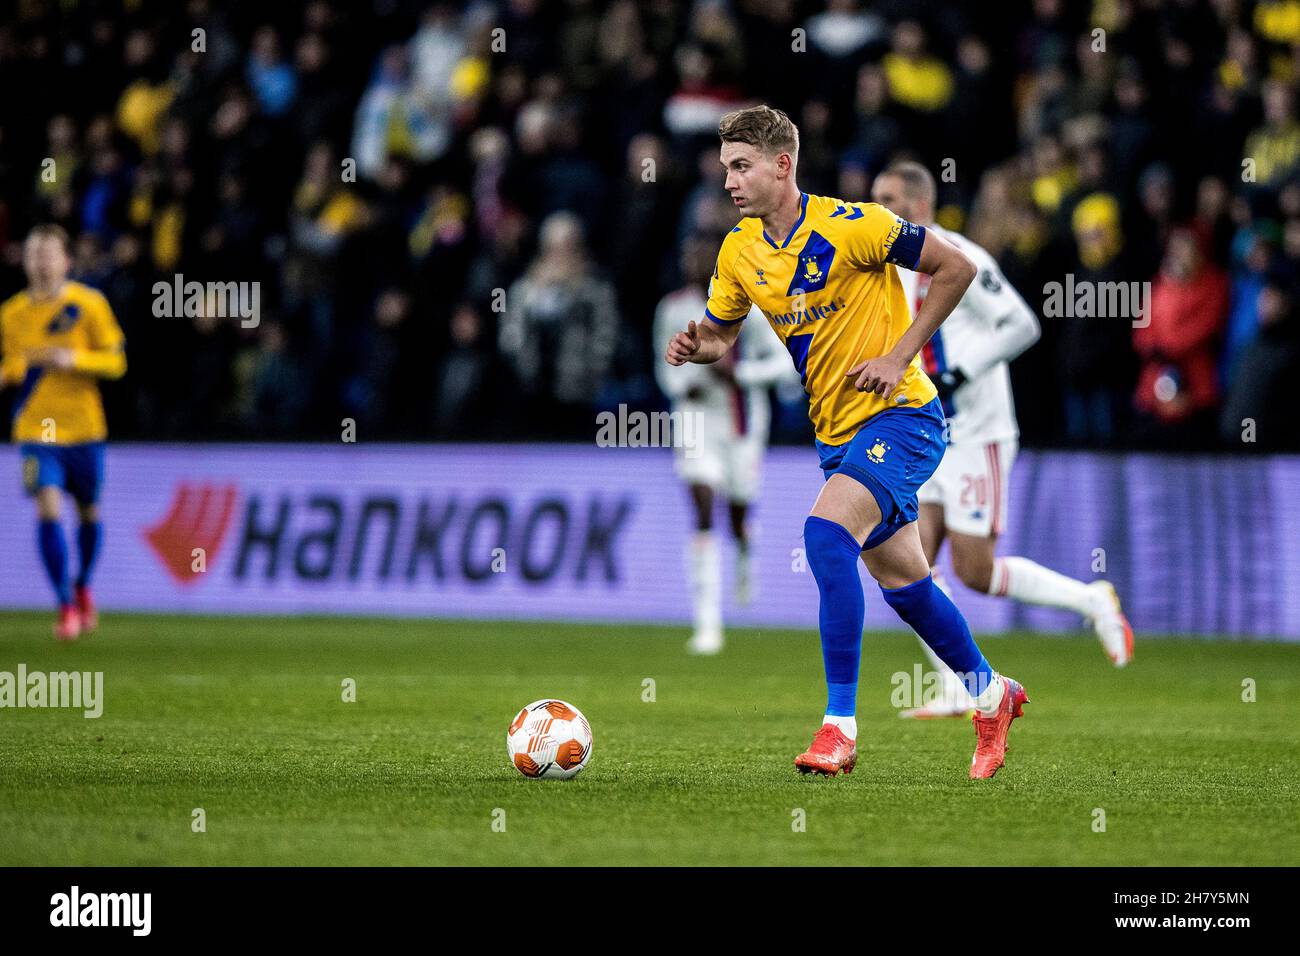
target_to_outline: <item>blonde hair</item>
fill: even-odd
[[[768,156],[774,156],[787,151],[796,164],[799,145],[798,129],[785,112],[763,105],[759,105],[730,112],[723,116],[719,123],[719,135],[722,143],[735,142],[744,143],[755,147]]]
[[[65,254],[71,254],[71,240],[67,231],[60,225],[52,223],[45,223],[33,227],[27,238],[32,239],[54,239],[59,242]]]

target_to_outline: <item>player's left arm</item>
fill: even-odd
[[[787,379],[798,382],[799,377],[787,350],[759,310],[754,306],[747,321],[748,328],[742,329],[741,336],[744,357],[737,362],[734,373],[736,383],[743,388],[753,387],[770,388]]]
[[[882,396],[890,396],[896,390],[912,360],[961,300],[977,274],[976,266],[966,254],[930,230],[907,223],[887,251],[886,262],[931,275],[931,281],[924,301],[915,319],[890,351],[882,356],[868,359],[849,370],[847,377],[853,378],[858,391],[870,391]],[[914,248],[919,237],[919,249]]]
[[[709,286],[704,318],[698,323],[690,321],[686,330],[675,334],[669,342],[665,357],[669,365],[680,366],[687,362],[698,364],[712,364],[723,358],[739,338],[741,324],[752,308],[752,302],[734,274],[731,261],[734,252],[724,239]]]
[[[0,388],[19,385],[23,380],[29,365],[24,354],[16,348],[12,339],[11,324],[8,320],[8,311],[0,306]]]
[[[977,261],[978,275],[968,290],[963,301],[986,325],[986,334],[972,340],[964,350],[958,365],[945,374],[953,377],[949,390],[954,390],[966,381],[976,379],[1000,363],[1014,360],[1037,341],[1041,334],[1041,327],[1032,309],[1002,274],[991,257],[985,256],[986,261]]]

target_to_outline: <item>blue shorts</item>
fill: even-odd
[[[921,408],[903,407],[889,409],[869,419],[849,442],[839,445],[816,442],[825,479],[839,472],[860,482],[871,492],[881,511],[882,519],[867,538],[863,549],[868,550],[884,542],[901,528],[918,518],[917,491],[935,471],[946,449],[945,419],[940,401],[936,398]]]
[[[104,473],[105,443],[99,442],[63,445],[43,443],[21,443],[20,448],[23,483],[28,494],[34,495],[39,488],[53,486],[66,490],[81,504],[92,504],[98,501]]]

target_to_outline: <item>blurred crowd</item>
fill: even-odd
[[[20,241],[34,222],[58,221],[74,236],[75,276],[106,291],[128,335],[130,374],[106,388],[114,436],[159,439],[338,437],[342,419],[355,419],[359,438],[504,439],[591,438],[597,409],[660,406],[651,329],[658,300],[683,284],[679,252],[694,237],[720,238],[736,222],[717,159],[717,120],[726,111],[758,100],[786,110],[801,128],[798,180],[805,191],[862,201],[876,172],[894,157],[918,158],[941,178],[938,219],[988,248],[1039,316],[1051,283],[1150,282],[1149,306],[1141,316],[1043,316],[1044,339],[1013,366],[1024,443],[1046,447],[1300,448],[1288,383],[1300,375],[1300,0],[1022,0],[980,5],[944,0],[699,0],[509,0],[456,4],[411,0],[318,0],[279,4],[198,0],[15,0],[0,29],[0,294],[21,288]],[[251,329],[227,318],[155,318],[152,285],[180,274],[187,280],[261,282],[261,321]],[[779,395],[777,438],[803,441],[808,433],[799,395]]]

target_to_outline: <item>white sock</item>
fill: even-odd
[[[735,545],[735,549],[737,567],[744,565],[747,571],[751,566],[751,548],[747,542],[736,541]]]
[[[688,544],[688,566],[692,592],[695,630],[699,633],[719,633],[722,627],[721,606],[721,554],[716,535],[711,531],[697,531]]]
[[[962,680],[944,663],[927,643],[917,635],[923,651],[931,663],[935,671],[941,675],[941,684],[939,690],[939,699],[931,703],[971,706],[971,698]],[[947,582],[938,568],[932,568],[931,573],[935,584],[951,600],[952,594]],[[930,703],[923,700],[923,704]]]
[[[946,578],[937,566],[931,569],[931,575],[935,584],[950,600],[954,600],[952,591]]]
[[[849,740],[856,740],[857,731],[856,716],[847,716],[825,715],[823,720],[823,724],[830,724],[837,727]]]
[[[1021,602],[1067,609],[1086,617],[1092,616],[1095,597],[1086,584],[1049,569],[1025,558],[1012,556],[995,560],[989,593],[995,596],[1005,596]]]
[[[737,540],[735,555],[735,571],[738,588],[748,592],[743,596],[747,600],[752,600],[754,586],[752,550],[748,542],[743,543]]]
[[[1006,689],[1006,682],[1001,676],[995,673],[994,678],[982,692],[973,696],[974,704],[981,717],[990,717],[995,716],[1003,700]]]
[[[945,704],[949,703],[967,707],[974,706],[970,703],[971,698],[963,681],[938,656],[931,647],[918,637],[923,650],[930,661],[935,671],[941,675],[941,684],[939,690],[939,699],[932,703],[939,704]]]

